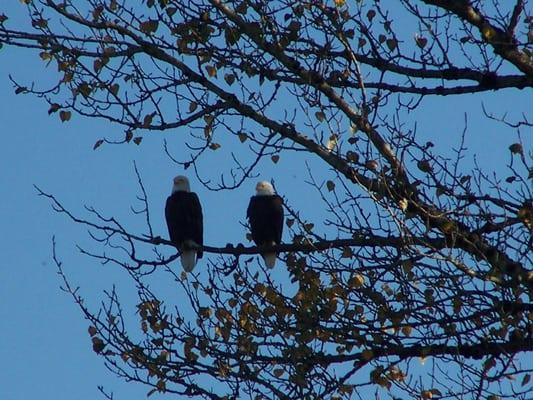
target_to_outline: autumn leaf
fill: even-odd
[[[329,180],[326,182],[326,186],[329,192],[333,191],[335,188],[335,183],[333,181]]]
[[[39,54],[40,58],[44,61],[48,61],[52,60],[53,56],[49,53],[44,51]]]
[[[165,10],[168,16],[171,17],[177,12],[177,8],[175,7],[167,7]]]
[[[371,360],[374,356],[374,355],[373,351],[369,349],[366,349],[361,352],[361,356],[363,360],[367,361]]]
[[[375,160],[368,160],[367,162],[366,160],[365,167],[368,168],[370,170],[377,170],[379,166],[378,162]]]
[[[77,92],[81,94],[84,98],[88,98],[92,91],[92,89],[90,85],[88,83],[84,82],[77,87]]]
[[[342,253],[341,258],[351,258],[353,256],[353,252],[351,248],[347,246],[345,248],[344,246]]]
[[[365,282],[365,279],[363,275],[359,274],[355,274],[354,276],[349,279],[348,284],[353,288],[359,288],[363,286]]]
[[[209,147],[212,150],[216,150],[220,148],[221,146],[220,144],[216,143],[215,144],[214,142],[210,144]]]
[[[93,350],[97,353],[101,353],[103,350],[105,346],[105,344],[101,338],[94,336],[93,338],[92,336]]]
[[[509,146],[509,148],[510,152],[513,154],[523,154],[523,148],[521,144],[519,143],[515,143]]]
[[[278,155],[273,155],[272,154],[271,159],[275,164],[277,164],[280,158],[280,156]]]
[[[273,370],[273,373],[275,377],[279,378],[284,374],[284,370],[280,368],[278,368]]]
[[[225,80],[227,84],[231,86],[234,83],[235,79],[236,79],[234,74],[225,74],[224,79]]]
[[[217,71],[216,67],[208,65],[207,67],[206,65],[206,70],[208,74],[209,77],[216,77],[217,73]]]
[[[402,334],[408,337],[411,335],[412,331],[412,327],[408,325],[404,326],[401,329]]]
[[[166,385],[164,380],[162,379],[161,379],[157,382],[156,386],[159,392],[165,392],[166,390]]]
[[[156,32],[158,28],[159,24],[158,20],[147,20],[149,21],[142,22],[140,23],[139,28],[143,33],[147,34],[151,34]]]
[[[112,94],[116,96],[117,96],[119,91],[120,87],[118,83],[114,83],[116,84],[111,85],[109,89]]]
[[[148,127],[151,125],[154,115],[154,113],[151,113],[146,115],[143,120],[143,127],[147,128]]]
[[[327,144],[326,142],[326,147],[328,151],[332,151],[337,146],[338,140],[338,136],[334,134],[331,134],[329,138]]]
[[[241,131],[241,132],[238,133],[238,137],[241,143],[244,143],[248,138],[247,134]]]
[[[52,103],[49,108],[48,113],[49,115],[56,112],[60,109],[60,105],[57,103]]]
[[[421,36],[417,35],[415,35],[415,41],[417,46],[422,49],[427,45],[427,39]]]
[[[397,47],[398,43],[396,39],[392,38],[386,40],[386,44],[390,51],[394,51]]]
[[[346,159],[351,162],[353,163],[357,163],[359,161],[359,157],[358,153],[356,153],[352,151],[348,151],[346,154]]]
[[[43,29],[48,27],[48,21],[42,18],[38,19],[32,20],[32,26],[35,28],[39,28]],[[28,5],[30,0],[24,0],[24,1]]]
[[[189,105],[189,113],[190,113],[194,112],[197,108],[198,107],[198,103],[194,101],[192,101]]]
[[[72,112],[63,110],[59,112],[60,120],[63,122],[69,121],[71,118],[71,113]]]
[[[325,119],[325,114],[321,111],[317,111],[315,114],[315,116],[319,122],[323,122]]]
[[[105,65],[102,59],[95,59],[93,63],[93,69],[96,73],[100,72],[104,65]]]
[[[89,326],[88,331],[89,335],[92,337],[96,335],[97,333],[97,328],[93,326]]]
[[[140,144],[142,141],[142,137],[140,136],[136,137],[133,140],[133,141],[136,145],[140,145]]]

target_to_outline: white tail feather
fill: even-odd
[[[276,258],[276,253],[264,253],[262,255],[264,259],[266,266],[271,269],[275,266]]]
[[[187,272],[192,272],[196,264],[196,250],[183,250],[180,258],[183,269]]]
[[[271,269],[275,266],[277,253],[276,255],[275,251],[274,253],[263,253],[262,256],[264,260],[267,267]],[[273,241],[270,243],[266,245],[274,246],[277,244]]]

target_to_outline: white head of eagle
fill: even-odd
[[[259,196],[271,196],[275,194],[275,192],[273,186],[270,182],[266,181],[261,181],[257,183],[256,188],[256,195]]]
[[[182,175],[177,175],[173,180],[173,184],[172,193],[176,192],[177,191],[190,192],[190,185],[189,181],[187,177]]]
[[[173,180],[172,194],[167,198],[165,209],[165,216],[171,242],[181,254],[181,263],[185,271],[189,272],[193,270],[198,259],[202,258],[203,254],[203,217],[201,205],[196,193],[190,191],[190,184],[188,178],[179,174]]]
[[[247,212],[247,216],[250,223],[252,238],[258,247],[267,247],[276,245],[281,243],[284,216],[283,209],[283,201],[281,197],[275,193],[272,184],[266,181],[260,181],[256,186],[256,195],[251,197]],[[277,255],[276,252],[261,252],[266,264],[270,269],[274,267]]]

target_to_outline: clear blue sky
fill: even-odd
[[[46,201],[35,194],[34,184],[55,195],[71,209],[81,213],[84,205],[93,205],[107,215],[115,215],[129,227],[139,226],[138,218],[133,217],[129,209],[138,192],[132,163],[135,159],[143,176],[150,199],[156,233],[167,236],[163,219],[163,204],[170,190],[172,176],[182,172],[165,156],[162,147],[165,136],[172,143],[172,134],[148,134],[141,145],[103,146],[96,151],[91,150],[95,141],[105,135],[122,135],[122,129],[104,122],[73,117],[70,123],[62,124],[57,116],[48,117],[46,104],[31,96],[15,95],[7,74],[27,83],[36,77],[46,79],[42,63],[36,54],[4,47],[0,52],[0,139],[0,191],[1,195],[0,218],[1,251],[0,284],[0,356],[2,363],[0,378],[0,396],[2,400],[50,399],[58,400],[69,399],[86,400],[98,398],[97,384],[115,393],[115,399],[145,398],[146,387],[122,383],[105,369],[102,358],[93,353],[87,329],[88,325],[70,298],[59,289],[60,281],[51,259],[51,237],[56,234],[59,255],[73,281],[96,306],[101,292],[115,283],[120,288],[125,279],[125,275],[110,266],[101,266],[79,255],[75,243],[88,244],[86,231],[53,212]],[[491,108],[506,111],[511,103],[515,113],[526,110],[532,99],[523,92],[511,90],[499,95],[488,94],[461,98],[445,98],[427,103],[411,117],[419,122],[418,131],[446,151],[458,142],[463,126],[464,111],[468,110],[469,118],[468,145],[478,157],[480,164],[502,171],[509,158],[508,146],[517,140],[512,132],[481,118],[481,101],[484,97]],[[256,182],[250,182],[234,192],[207,192],[192,178],[192,185],[201,197],[205,212],[207,245],[216,245],[244,241],[244,230],[237,221],[244,221],[245,209]],[[282,156],[280,164],[264,163],[259,169],[265,179],[275,178],[278,188],[298,206],[312,211],[316,200],[305,191],[313,191],[302,182],[306,177],[301,159]],[[0,8],[14,20],[22,10],[18,2]],[[220,166],[213,161],[203,165],[217,175]],[[531,150],[531,132],[523,132],[526,143]]]

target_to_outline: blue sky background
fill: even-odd
[[[184,151],[173,138],[176,132],[147,134],[141,145],[104,146],[93,152],[92,145],[103,136],[123,136],[122,128],[103,122],[74,116],[70,123],[61,123],[57,115],[47,116],[47,104],[31,96],[15,95],[8,73],[25,84],[34,79],[47,82],[46,70],[35,53],[4,47],[0,52],[0,195],[0,249],[0,358],[3,363],[0,374],[0,398],[6,400],[47,399],[73,399],[86,400],[98,398],[97,384],[115,393],[115,399],[144,398],[148,388],[123,382],[106,371],[101,358],[92,351],[86,323],[69,296],[59,289],[60,281],[51,258],[51,237],[56,236],[58,254],[75,286],[79,285],[91,304],[98,305],[101,291],[126,280],[125,274],[111,266],[102,266],[80,255],[74,244],[89,244],[85,230],[53,212],[46,200],[37,196],[34,184],[55,195],[72,211],[83,213],[83,205],[92,205],[107,215],[114,215],[133,230],[142,226],[139,217],[133,217],[129,208],[138,192],[133,166],[136,161],[148,191],[155,233],[167,236],[162,213],[164,202],[170,190],[172,176],[182,172],[163,152],[163,139],[167,138],[176,153],[182,155]],[[501,172],[510,159],[508,146],[516,141],[514,132],[482,118],[481,101],[494,110],[509,111],[511,116],[517,116],[531,104],[531,93],[510,90],[503,93],[435,99],[426,102],[411,115],[422,138],[433,141],[444,153],[458,143],[464,126],[464,112],[468,111],[469,125],[467,144],[482,166]],[[206,225],[206,244],[222,246],[229,242],[244,242],[245,231],[238,222],[244,222],[246,206],[256,183],[251,181],[233,192],[208,192],[192,178],[192,184],[203,202]],[[307,177],[301,156],[282,156],[279,163],[264,162],[258,167],[263,179],[275,178],[278,189],[296,206],[311,214],[320,205],[307,193],[312,190],[304,181]],[[17,22],[24,8],[12,0],[0,9]],[[202,164],[216,176],[220,168],[219,159]],[[526,150],[532,148],[531,132],[523,131]]]

